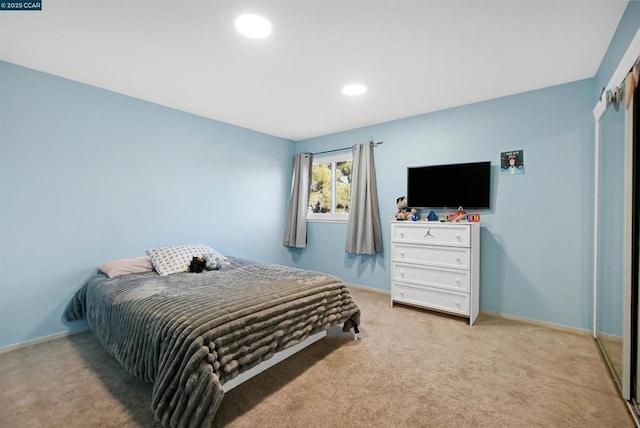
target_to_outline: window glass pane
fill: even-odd
[[[331,163],[327,163],[325,164],[321,164],[313,165],[312,170],[312,178],[309,199],[309,213],[331,213],[332,201],[332,178]]]
[[[352,161],[336,162],[336,202],[335,213],[349,213],[349,207],[351,196],[351,183]]]

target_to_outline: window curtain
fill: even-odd
[[[378,201],[374,156],[374,144],[366,143],[353,146],[352,182],[351,189],[351,203],[345,248],[348,253],[365,254],[374,254],[382,251],[382,237]]]
[[[307,223],[306,219],[312,168],[312,155],[303,153],[297,154],[294,158],[294,167],[290,202],[288,211],[286,229],[285,231],[283,245],[287,247],[305,248],[307,240]]]

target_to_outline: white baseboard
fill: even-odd
[[[507,314],[485,310],[480,310],[480,313],[505,319],[522,322],[524,323],[541,326],[574,333],[592,335],[592,331],[590,330],[567,326],[559,324],[531,319],[523,317]]]
[[[376,289],[378,288],[373,288],[355,284],[350,283],[346,283],[347,287],[352,288],[350,287],[379,293],[384,294],[388,296],[390,296],[390,291],[386,290]]]
[[[574,333],[592,335],[592,331],[590,330],[567,326],[559,324],[531,319],[523,317],[491,311],[481,309],[480,313],[500,318],[512,320],[530,324],[542,326]],[[383,294],[390,296],[390,291],[373,288],[351,283],[347,283],[347,287],[352,288],[361,289],[366,291],[370,291]]]
[[[78,328],[78,329],[67,331],[46,336],[39,338],[0,348],[0,354],[2,354],[24,348],[47,342],[58,339],[77,334],[84,332],[90,329],[87,325],[86,327]]]

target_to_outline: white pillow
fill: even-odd
[[[171,274],[189,271],[189,266],[193,257],[200,257],[206,253],[215,253],[222,255],[208,246],[204,245],[185,245],[181,246],[165,247],[147,250],[146,253],[151,259],[154,268],[160,276],[166,276]]]
[[[117,276],[126,275],[136,273],[150,272],[153,271],[152,260],[148,257],[135,257],[133,258],[121,259],[108,262],[98,267],[98,270],[102,272],[111,278]]]

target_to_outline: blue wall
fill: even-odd
[[[372,138],[385,144],[375,149],[381,217],[391,221],[396,210],[394,198],[406,194],[406,166],[492,160],[492,210],[481,213],[481,309],[585,329],[592,329],[593,281],[594,124],[592,113],[602,86],[606,85],[640,25],[640,2],[630,1],[595,78],[573,83],[307,140],[297,143],[296,152],[318,151],[352,145]],[[390,290],[389,249],[389,224],[385,223],[383,229],[385,252],[377,256],[355,256],[344,253],[345,224],[311,223],[309,229],[309,244],[306,249],[289,251],[289,261],[296,266],[331,272],[352,283],[383,290]],[[498,169],[500,152],[523,148],[526,173],[521,176],[501,176]]]
[[[406,194],[406,167],[411,166],[488,160],[492,162],[492,210],[481,212],[481,309],[587,329],[592,319],[592,290],[591,285],[593,210],[593,120],[591,111],[595,103],[592,79],[573,83],[307,140],[296,144],[297,152],[328,150],[367,141],[373,136],[374,140],[385,142],[375,152],[379,194],[385,252],[378,256],[353,256],[344,253],[345,224],[309,223],[309,244],[306,249],[289,252],[291,262],[297,266],[330,272],[352,283],[383,290],[390,290],[389,248],[390,222],[396,211],[395,198]],[[517,176],[504,176],[499,173],[500,152],[523,148],[526,174]]]
[[[624,106],[617,110],[613,107],[609,107],[600,122],[600,173],[598,281],[598,332],[621,337],[623,333],[623,271],[624,235],[623,215],[624,189],[624,132],[625,113]],[[640,27],[640,1],[630,1],[595,77],[596,95],[600,95],[602,89],[607,85],[634,36]]]
[[[592,328],[593,124],[591,110],[640,24],[640,2],[630,2],[595,78],[579,82],[335,134],[298,143],[280,139],[109,92],[0,61],[0,348],[78,327],[61,322],[61,313],[70,297],[97,265],[109,260],[143,254],[150,247],[188,243],[207,243],[225,253],[335,273],[349,282],[383,290],[389,290],[389,254],[368,257],[347,255],[344,251],[345,224],[310,223],[308,248],[288,251],[281,244],[290,184],[292,154],[298,152],[332,149],[374,139],[386,142],[376,150],[385,249],[389,250],[389,222],[396,210],[395,198],[406,193],[406,166],[491,159],[493,167],[492,211],[482,212],[481,309],[581,328]],[[524,148],[526,174],[512,177],[498,175],[499,152]]]
[[[60,317],[68,300],[98,265],[113,259],[142,255],[147,248],[177,244],[204,243],[232,255],[281,263],[286,262],[286,251],[281,245],[284,228],[284,213],[290,189],[293,142],[243,129],[10,64],[0,61],[0,347],[54,334],[80,325],[65,326]]]
[[[629,2],[621,20],[595,76],[594,92],[596,98],[600,95],[602,90],[608,83],[633,38],[640,27],[640,1],[633,0]]]

